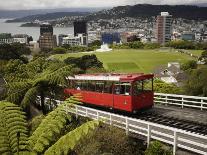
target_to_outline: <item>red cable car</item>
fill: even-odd
[[[153,90],[153,74],[83,74],[81,75],[76,75],[73,77],[67,77],[69,84],[70,88],[66,88],[64,91],[65,94],[72,95],[77,94],[81,94],[83,103],[90,104],[110,108],[130,112],[135,112],[139,111],[143,109],[151,108],[153,105],[153,99],[154,95]]]

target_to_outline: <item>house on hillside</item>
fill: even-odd
[[[154,72],[155,78],[157,78],[161,80],[166,83],[178,85],[176,86],[182,86],[184,82],[187,78],[187,76],[180,68],[180,64],[177,62],[169,62],[168,65],[161,66],[155,69]]]

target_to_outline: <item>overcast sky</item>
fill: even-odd
[[[3,10],[12,9],[18,10],[21,9],[28,9],[47,8],[65,8],[70,7],[68,8],[75,7],[111,7],[121,5],[132,5],[140,3],[159,4],[188,4],[195,3],[193,4],[200,3],[207,3],[207,0],[0,0],[0,9],[5,9]]]

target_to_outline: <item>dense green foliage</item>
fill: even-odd
[[[182,64],[181,69],[184,71],[191,69],[196,69],[197,67],[197,61],[193,60],[190,60],[186,62],[187,63]]]
[[[61,134],[60,134],[63,129],[65,128],[66,124],[72,120],[70,115],[66,114],[66,113],[62,106],[60,106],[48,114],[42,121],[38,127],[33,133],[29,139],[28,143],[29,143],[30,150],[31,150],[34,152],[41,153],[41,154],[55,142],[60,138]]]
[[[0,59],[3,60],[18,59],[22,59],[20,60],[26,61],[26,59],[22,56],[25,55],[29,55],[31,53],[30,49],[26,47],[26,46],[19,43],[15,43],[13,44],[0,44]]]
[[[79,155],[101,155],[105,154],[122,155],[143,155],[143,150],[147,149],[143,145],[143,141],[127,136],[124,130],[112,126],[102,125],[98,129],[93,132],[90,136],[84,139],[75,147],[74,151]]]
[[[202,52],[200,58],[199,59],[203,61],[204,61],[205,64],[207,64],[207,50],[206,50]]]
[[[97,55],[91,54],[93,55],[85,55],[81,57],[75,58],[77,57],[70,57],[64,60],[65,63],[68,64],[72,64],[76,67],[81,69],[84,73],[87,69],[94,68],[103,68],[103,66],[102,62],[100,62],[96,56]]]
[[[77,143],[81,141],[80,140],[84,138],[99,125],[99,121],[92,121],[88,122],[75,129],[62,137],[53,145],[45,152],[45,155],[48,155],[67,154],[74,149]],[[68,145],[65,145],[66,144]]]
[[[28,151],[27,144],[28,132],[26,118],[24,114],[19,107],[11,103],[1,101],[0,104],[0,154],[13,154],[18,151],[20,152],[24,152]],[[17,137],[17,133],[19,133],[19,140]]]
[[[92,47],[100,47],[101,45],[101,41],[100,40],[96,40],[92,42],[87,46]]]
[[[172,151],[163,147],[164,145],[158,141],[155,141],[151,142],[149,146],[145,152],[145,155],[172,155]]]
[[[53,48],[52,53],[55,54],[62,54],[66,53],[66,49],[62,47],[55,47],[57,48]]]
[[[192,49],[203,50],[207,49],[207,43],[199,43],[187,41],[181,40],[177,40],[175,41],[171,41],[165,44],[167,45],[164,46],[171,47],[172,47],[176,49]]]
[[[164,82],[163,82],[160,80],[156,79],[155,81],[154,79],[154,85],[153,83],[154,89],[154,90],[156,93],[160,93],[173,94],[181,94],[183,92],[182,88],[175,86],[177,85],[172,84],[168,84]]]
[[[62,48],[64,48],[68,51],[67,52],[71,53],[76,52],[86,52],[93,51],[98,48],[95,46],[88,46],[90,47],[84,46],[77,46],[63,45]]]
[[[207,94],[207,79],[206,81],[207,75],[207,67],[203,67],[196,69],[187,71],[189,77],[188,78],[186,83],[185,84],[184,88],[186,93],[190,95],[201,96],[205,96],[206,98]]]
[[[76,122],[73,126],[69,125],[77,121],[70,114],[66,113],[65,107],[67,106],[69,108],[75,104],[73,103],[80,103],[78,96],[69,98],[66,102],[59,106],[53,111],[48,114],[45,118],[41,119],[40,123],[36,129],[28,139],[28,132],[26,119],[25,115],[19,107],[12,103],[6,102],[0,102],[0,154],[17,154],[18,152],[21,154],[53,154],[60,155],[64,152],[68,153],[73,150],[80,140],[84,138],[91,132],[99,126],[99,121],[90,121],[76,128],[78,124]],[[18,138],[18,133],[19,131],[19,141]]]
[[[38,58],[40,59],[35,60],[30,63],[26,64],[22,64],[17,60],[13,60],[16,62],[14,63],[8,64],[7,68],[6,69],[6,79],[8,79],[7,90],[7,96],[6,100],[9,101],[13,103],[19,104],[20,102],[21,107],[26,108],[30,105],[28,104],[34,103],[35,100],[38,94],[41,98],[41,102],[43,113],[47,112],[46,111],[44,105],[44,98],[46,95],[51,98],[51,95],[58,94],[58,91],[62,93],[61,88],[66,86],[67,84],[66,77],[72,74],[72,70],[71,66],[67,65],[66,65],[62,62],[56,62],[48,61],[43,58]],[[15,63],[19,64],[20,65],[15,65]]]

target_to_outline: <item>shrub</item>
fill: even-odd
[[[145,152],[145,155],[172,155],[172,152],[168,149],[164,148],[164,145],[158,141],[154,141],[152,142],[151,142],[149,146]]]

